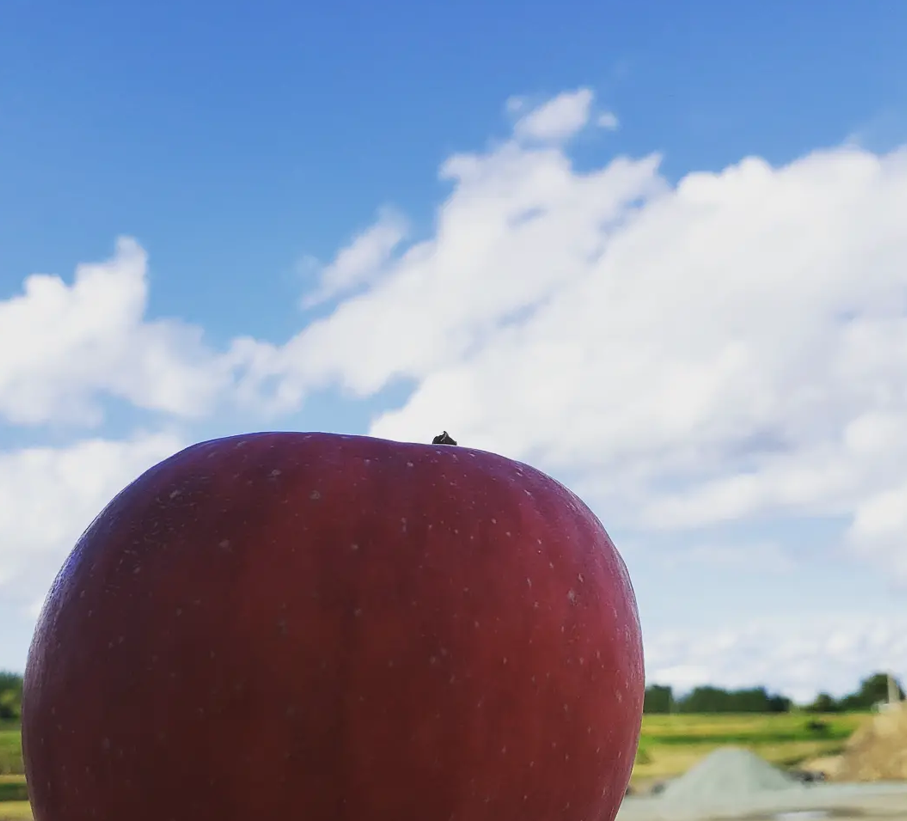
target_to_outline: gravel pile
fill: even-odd
[[[787,813],[798,813],[791,818],[801,818],[804,811],[828,810],[852,806],[858,802],[878,796],[900,793],[907,807],[907,785],[805,784],[773,766],[750,751],[727,746],[714,752],[681,777],[669,783],[658,797],[629,798],[624,801],[617,821],[691,821],[695,819],[725,819],[760,816],[769,818]]]
[[[716,750],[684,775],[670,783],[661,795],[663,801],[676,807],[694,806],[698,808],[704,804],[725,803],[729,800],[743,799],[748,800],[767,791],[788,790],[804,791],[808,789],[801,783],[748,750],[729,747]]]

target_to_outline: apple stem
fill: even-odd
[[[451,445],[456,446],[457,442],[449,435],[447,431],[443,431],[440,435],[434,437],[431,444],[436,445],[440,444],[443,445]]]

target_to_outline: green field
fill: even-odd
[[[24,770],[22,758],[20,734],[18,727],[10,724],[0,724],[0,776],[23,774]]]
[[[731,744],[750,748],[769,761],[782,766],[794,766],[808,759],[839,752],[852,732],[867,718],[867,714],[855,713],[816,716],[802,713],[785,714],[695,715],[648,715],[644,717],[639,751],[633,777],[635,783],[672,776],[684,772],[716,748]],[[19,729],[13,726],[0,727],[0,821],[26,821],[31,818],[25,797],[25,787]]]
[[[643,720],[641,740],[633,775],[634,782],[677,775],[686,771],[716,748],[727,745],[747,747],[774,764],[787,767],[794,766],[812,758],[839,753],[849,736],[868,716],[863,713],[813,715],[802,713],[773,714],[646,715]]]
[[[28,801],[16,801],[14,802],[6,802],[0,803],[0,821],[32,821],[32,815]]]
[[[18,726],[6,723],[0,723],[0,821],[29,821],[32,817],[27,800],[23,800],[26,796],[20,732]]]

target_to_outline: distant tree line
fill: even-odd
[[[654,714],[681,713],[781,713],[791,711],[795,706],[792,700],[782,695],[770,693],[765,687],[731,690],[710,686],[700,686],[681,696],[675,695],[671,687],[655,684],[645,690],[644,712]],[[809,712],[826,713],[853,711],[867,711],[888,698],[888,675],[883,673],[876,673],[863,680],[855,692],[837,699],[824,692],[819,694],[814,701],[801,708]],[[0,721],[17,721],[21,715],[22,688],[23,682],[21,675],[0,671]],[[904,700],[905,694],[900,684],[895,682],[897,696]]]
[[[826,713],[868,710],[880,702],[887,701],[889,683],[887,674],[877,673],[862,681],[859,688],[855,692],[836,700],[827,693],[821,692],[812,703],[805,708],[809,711]],[[894,695],[900,700],[904,700],[905,692],[900,683],[895,680],[894,685],[895,691]]]
[[[645,713],[776,713],[789,711],[793,705],[790,699],[780,695],[771,694],[763,687],[735,690],[728,690],[712,686],[699,686],[683,696],[675,696],[671,686],[653,685],[646,689],[644,707]]]
[[[683,695],[676,696],[670,686],[652,685],[645,690],[644,712],[655,714],[680,713],[774,713],[787,712],[795,707],[792,700],[782,695],[770,693],[765,687],[731,690],[710,686],[700,686]],[[853,711],[867,711],[888,698],[888,676],[884,673],[876,673],[863,680],[856,691],[837,700],[826,693],[820,693],[813,702],[803,707],[807,712],[826,713]],[[895,683],[898,697],[903,700],[904,692],[899,683]]]
[[[0,671],[0,721],[18,720],[21,715],[21,707],[23,683],[22,677],[18,674]]]

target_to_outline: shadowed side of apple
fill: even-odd
[[[26,669],[22,713],[24,763],[36,821],[239,819],[304,817],[310,821],[529,821],[613,819],[625,793],[638,743],[644,692],[643,654],[635,596],[624,564],[599,520],[578,497],[550,477],[525,464],[458,445],[446,432],[429,445],[320,433],[259,433],[203,442],[159,463],[116,496],[84,533],[58,575],[38,622]]]

